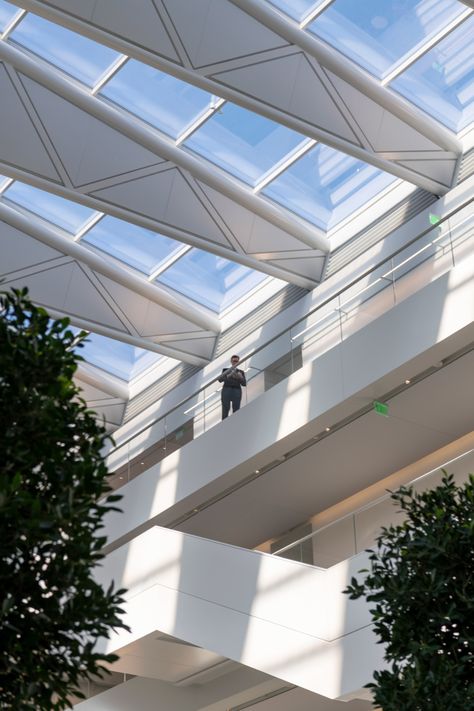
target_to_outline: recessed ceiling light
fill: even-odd
[[[409,379],[405,379],[405,384],[407,385],[411,383],[411,380]]]
[[[329,432],[331,429],[331,427],[327,426],[325,429],[326,432]]]

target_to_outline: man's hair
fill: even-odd
[[[236,359],[240,360],[240,357],[237,355],[232,355],[230,360]]]

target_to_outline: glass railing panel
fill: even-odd
[[[371,503],[280,549],[272,549],[275,555],[325,568],[347,559],[356,554],[374,546],[383,526],[399,525],[403,522],[405,515],[393,501],[388,490],[386,495]],[[412,486],[419,493],[437,486],[441,483],[444,469],[453,475],[455,483],[459,486],[466,482],[468,472],[474,470],[474,450],[470,450],[444,463],[441,467],[420,476],[406,486]]]
[[[323,568],[329,567],[340,561],[348,558],[355,554],[354,530],[352,516],[348,516],[318,531],[307,537],[276,552],[278,556]]]
[[[344,340],[351,335],[375,320],[394,306],[396,302],[393,280],[388,274],[390,262],[380,266],[344,292],[340,297],[341,304],[340,308],[341,314],[341,330]]]
[[[401,300],[414,293],[472,252],[472,201],[438,224],[436,216],[430,216],[434,224],[411,243],[349,285],[333,298],[325,302],[280,334],[258,348],[241,362],[241,368],[246,372],[247,387],[243,388],[242,403],[243,407],[308,363],[314,360],[384,313]],[[177,448],[206,432],[221,421],[220,385],[216,379],[175,407],[148,427],[146,437],[141,435],[115,449],[115,453],[122,449],[119,467],[113,466],[116,485],[122,485],[157,461],[158,452],[169,453],[171,447]],[[154,456],[142,457],[140,452],[147,448],[147,440],[156,443]],[[185,432],[176,439],[173,433]],[[111,456],[111,462],[117,461],[117,456]]]
[[[309,316],[303,321],[291,329],[291,341],[293,349],[300,347],[302,352],[302,364],[305,365],[330,350],[341,342],[341,322],[343,317],[340,310],[340,300],[337,296]]]
[[[362,552],[367,548],[373,546],[377,536],[380,532],[382,525],[398,525],[402,523],[404,516],[399,512],[390,499],[387,498],[365,509],[356,512],[353,517],[354,521],[354,547],[356,553]]]

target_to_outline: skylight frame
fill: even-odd
[[[121,56],[120,52],[81,34],[32,12],[25,12],[18,23],[8,34],[6,41],[26,52],[31,56],[76,82],[82,87],[91,91],[96,83],[105,75]],[[116,56],[107,63],[105,62],[100,66],[96,78],[91,78],[88,82],[86,74],[74,74],[72,70],[73,65],[69,63],[62,65],[53,59],[53,55],[45,49],[52,44],[64,51],[64,44],[49,42],[47,36],[41,46],[45,48],[44,54],[40,54],[32,47],[22,43],[13,36],[14,31],[21,30],[22,25],[28,22],[31,16],[33,22],[44,23],[52,28],[54,32],[63,32],[73,37],[79,46],[83,43],[85,47],[96,47],[99,51],[104,53],[104,57],[109,53]],[[41,32],[36,32],[33,34],[43,39]],[[75,54],[88,53],[81,51]]]
[[[460,11],[459,15],[455,16],[447,25],[444,25],[432,36],[420,41],[416,46],[406,52],[385,71],[380,70],[380,76],[374,71],[370,69],[366,62],[358,61],[348,53],[341,46],[337,46],[324,37],[310,30],[309,26],[313,20],[320,16],[323,12],[316,13],[314,18],[304,24],[301,28],[308,32],[309,35],[314,38],[330,47],[343,57],[352,63],[373,79],[375,78],[382,86],[386,86],[392,79],[401,73],[420,57],[427,52],[461,23],[465,21],[474,10],[466,6],[464,11]],[[337,0],[329,0],[324,10],[336,3]],[[461,0],[456,0],[456,5],[463,5]]]

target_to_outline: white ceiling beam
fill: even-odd
[[[306,31],[300,29],[298,23],[285,16],[264,0],[231,0],[229,1],[291,43],[299,47],[326,68],[364,93],[368,97],[417,130],[444,150],[461,155],[463,146],[453,133],[399,96],[382,87],[376,78],[363,71],[337,51]]]
[[[24,170],[16,168],[9,164],[3,163],[0,159],[0,173],[11,176],[8,183],[1,187],[3,192],[13,180],[17,180],[72,201],[132,223],[154,232],[166,235],[176,240],[240,264],[286,282],[294,284],[306,290],[312,290],[317,286],[317,282],[246,254],[236,252],[217,244],[182,231],[174,226],[157,224],[154,220],[142,214],[130,211],[123,207],[106,202],[96,197],[78,191]]]
[[[410,182],[438,195],[444,194],[448,189],[443,183],[426,174],[422,174],[396,162],[394,156],[377,153],[367,148],[358,146],[300,117],[283,110],[273,103],[265,102],[245,92],[206,76],[205,70],[194,70],[167,59],[126,37],[110,33],[105,27],[100,27],[74,15],[62,8],[54,7],[41,0],[10,0],[14,4],[26,8],[50,20],[141,61],[264,116],[378,168]],[[310,35],[296,23],[265,2],[228,0],[271,28],[272,19],[276,22],[275,31],[283,37],[288,31],[288,40],[314,57],[323,65],[350,83],[399,118],[423,133],[427,137],[440,137],[440,147],[446,146],[447,158],[461,158],[462,146],[453,134],[400,96],[381,86],[376,80],[331,48]],[[472,0],[466,0],[466,4],[473,5]]]
[[[0,201],[0,219],[20,231],[74,259],[106,277],[179,316],[207,331],[219,333],[221,326],[219,319],[213,314],[188,299],[177,294],[173,295],[155,284],[151,284],[145,279],[113,263],[53,229],[42,224],[31,216],[23,214]]]
[[[109,395],[128,401],[129,397],[129,390],[128,383],[113,375],[98,368],[87,362],[79,362],[75,374],[75,378],[95,388],[99,389]]]
[[[150,340],[143,337],[132,335],[101,324],[99,324],[66,312],[48,307],[47,310],[52,319],[57,319],[68,318],[73,326],[112,339],[180,361],[200,367],[208,365],[208,360],[197,356],[180,351],[170,347],[157,344]]]
[[[56,93],[68,101],[121,133],[156,155],[186,170],[193,176],[255,214],[288,233],[309,247],[328,253],[330,248],[328,239],[308,223],[275,204],[269,202],[256,195],[248,188],[216,168],[211,164],[185,151],[169,139],[139,119],[130,116],[87,91],[53,68],[37,61],[23,51],[5,42],[0,41],[0,58],[18,70]]]

